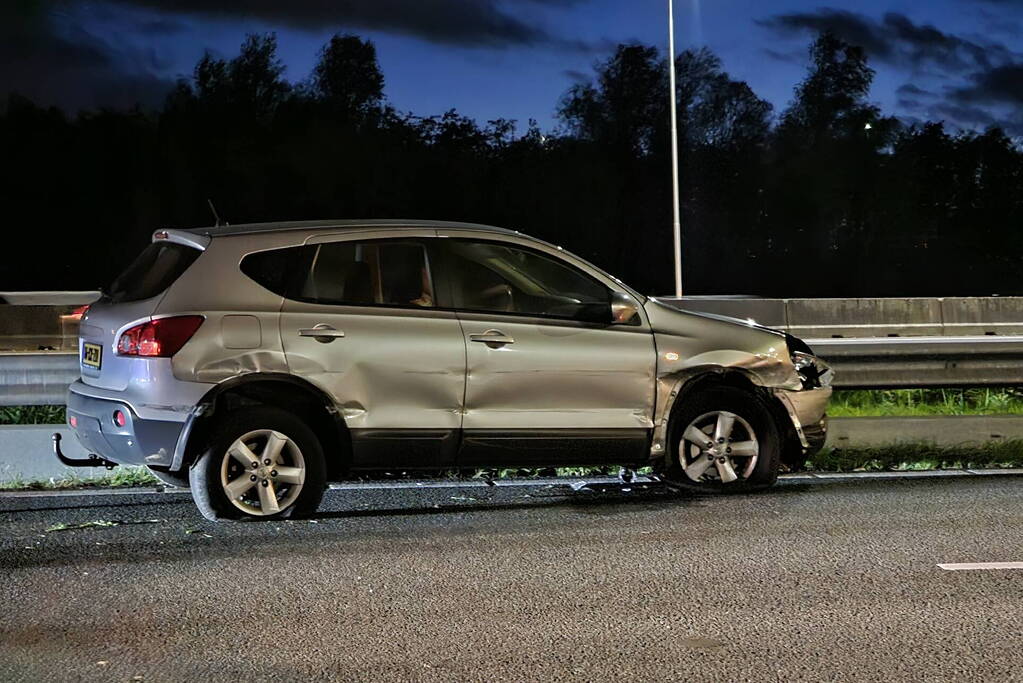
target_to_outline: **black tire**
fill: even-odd
[[[164,484],[168,486],[186,489],[190,487],[189,471],[179,472],[170,472],[149,467],[149,472]]]
[[[190,481],[193,500],[203,516],[212,521],[245,519],[266,520],[303,517],[314,513],[320,504],[326,485],[326,469],[321,443],[312,430],[297,416],[278,408],[259,406],[239,410],[228,414],[213,428],[207,448],[190,469]],[[298,447],[304,462],[305,474],[297,498],[277,513],[265,515],[248,513],[232,503],[221,481],[222,467],[229,448],[239,438],[253,431],[269,429],[284,434]]]
[[[667,451],[663,478],[671,486],[693,490],[723,492],[747,492],[766,488],[774,484],[778,475],[782,446],[777,425],[763,400],[753,392],[729,386],[715,386],[683,398],[684,403],[676,406],[669,424]],[[682,462],[680,449],[683,432],[700,417],[723,410],[739,417],[746,425],[737,420],[739,432],[745,432],[747,424],[759,448],[754,465],[747,459],[729,456],[729,464],[736,463],[735,472],[743,472],[739,479],[724,484],[717,476],[716,467],[711,467],[701,480],[694,480],[687,475]],[[753,466],[748,474],[738,466],[743,463]],[[690,451],[685,454],[687,458],[693,458],[690,447]]]

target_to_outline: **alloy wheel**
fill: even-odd
[[[678,450],[680,465],[689,479],[698,482],[710,482],[715,481],[725,484],[749,478],[756,466],[759,454],[759,447],[754,430],[747,421],[738,415],[727,411],[712,411],[695,418],[683,431]]]
[[[304,484],[306,471],[304,458],[296,443],[283,433],[268,428],[248,432],[234,441],[224,454],[221,469],[221,484],[227,497],[234,506],[250,516],[266,516],[276,514],[288,508],[298,499]]]

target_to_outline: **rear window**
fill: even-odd
[[[112,283],[105,293],[112,303],[146,300],[163,292],[192,264],[201,253],[198,249],[177,243],[161,241],[149,244],[128,268]]]

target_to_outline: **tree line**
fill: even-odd
[[[0,289],[91,289],[112,280],[158,227],[211,225],[208,198],[228,222],[342,218],[406,217],[479,222],[514,228],[561,245],[653,295],[673,290],[667,64],[657,48],[625,44],[594,67],[593,80],[570,88],[557,104],[558,130],[502,119],[479,123],[452,110],[435,117],[399,112],[387,102],[374,44],[351,35],[336,35],[323,48],[310,78],[297,84],[285,81],[274,35],[252,35],[231,60],[204,55],[190,79],[178,83],[160,110],[91,111],[70,115],[11,93],[0,117],[3,183],[0,192],[6,239],[0,271]],[[952,133],[939,122],[905,126],[869,101],[873,72],[862,49],[825,32],[811,44],[808,71],[788,106],[778,114],[745,83],[731,78],[709,49],[684,51],[677,58],[684,277],[687,293],[809,297],[1022,294],[1023,153],[1000,129]]]

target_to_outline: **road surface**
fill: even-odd
[[[1023,570],[984,568],[947,572],[939,564],[1023,561],[1023,477],[1009,475],[886,481],[788,481],[760,495],[702,496],[635,484],[576,490],[564,485],[329,491],[320,516],[310,521],[216,525],[201,520],[187,495],[163,493],[0,497],[0,681],[401,680],[445,681],[602,680],[740,681],[903,680],[980,681],[1023,680]]]

